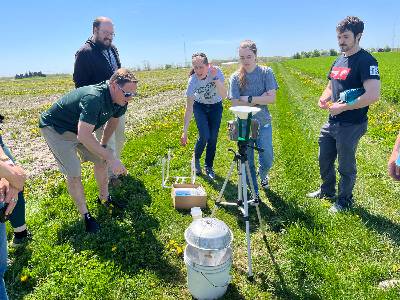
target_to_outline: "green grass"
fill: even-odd
[[[317,107],[317,100],[325,84],[324,78],[298,71],[286,62],[272,65],[280,86],[276,104],[270,106],[273,119],[273,136],[275,160],[271,175],[271,190],[262,196],[265,201],[261,206],[262,217],[266,223],[266,240],[262,237],[254,209],[251,209],[251,233],[255,279],[253,283],[246,280],[247,266],[244,223],[236,209],[223,207],[217,211],[217,217],[222,220],[232,229],[234,235],[233,250],[232,282],[224,299],[398,299],[400,288],[384,291],[377,288],[381,280],[400,277],[400,243],[399,186],[391,181],[386,174],[386,161],[395,132],[387,126],[398,121],[390,116],[390,112],[398,111],[398,106],[392,101],[383,100],[371,108],[369,133],[361,139],[358,152],[358,178],[355,190],[356,206],[353,211],[333,216],[328,214],[329,201],[306,199],[305,194],[319,186],[318,151],[317,139],[320,128],[327,118],[326,113]],[[57,171],[29,181],[26,190],[27,196],[28,224],[33,233],[33,240],[26,249],[11,250],[10,256],[12,263],[6,275],[6,283],[11,299],[191,299],[186,284],[186,272],[181,252],[185,244],[183,233],[191,221],[190,213],[173,210],[170,190],[161,188],[161,158],[171,148],[175,154],[171,164],[171,175],[188,175],[191,156],[196,136],[196,129],[193,120],[190,129],[189,144],[186,148],[179,145],[184,107],[180,107],[176,112],[152,119],[150,123],[130,133],[123,154],[123,160],[130,172],[123,185],[113,191],[114,196],[126,201],[127,209],[117,214],[111,214],[96,203],[96,188],[90,165],[84,168],[83,177],[89,208],[103,226],[98,235],[86,235],[78,214],[67,192],[63,178]],[[211,183],[200,177],[197,181],[207,188],[208,208],[202,214],[209,215],[232,160],[228,148],[236,148],[235,144],[227,139],[226,121],[232,118],[226,102],[216,155],[215,170],[218,176],[216,182]],[[235,200],[236,182],[235,175],[228,185],[225,198]],[[162,72],[158,75],[162,81],[169,76]],[[329,68],[328,62],[324,61],[320,64]],[[158,77],[145,73],[153,80]]]

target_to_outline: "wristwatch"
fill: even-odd
[[[248,96],[248,103],[251,103],[253,99],[253,96]]]

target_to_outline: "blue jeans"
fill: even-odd
[[[4,278],[4,273],[6,272],[7,266],[7,243],[6,232],[6,228],[4,223],[0,223],[0,300],[6,300],[8,299],[5,287]],[[3,207],[4,203],[0,203],[0,208]]]
[[[266,178],[271,167],[272,167],[273,159],[272,131],[271,123],[269,123],[259,129],[259,134],[255,142],[253,140],[248,144],[252,145],[256,144],[256,146],[263,149],[263,152],[258,152],[259,164],[258,173],[261,181]],[[256,171],[255,172],[254,154],[254,150],[248,146],[247,153],[251,175],[254,186],[255,192],[258,196],[259,192]]]
[[[221,102],[214,104],[204,104],[194,101],[193,110],[194,115],[199,133],[199,136],[195,146],[195,159],[200,159],[206,145],[207,145],[205,162],[205,166],[212,168],[216,150],[217,139],[221,121],[222,115],[223,107]]]
[[[14,209],[9,218],[9,220],[13,228],[17,228],[25,224],[26,220],[25,219],[25,201],[23,192],[22,191],[18,193],[18,201]],[[9,149],[4,143],[0,134],[0,146],[3,150],[6,155],[15,163],[15,161]]]

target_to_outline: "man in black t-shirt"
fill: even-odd
[[[318,104],[321,109],[329,110],[329,121],[322,127],[319,138],[319,164],[322,183],[318,191],[308,194],[309,197],[336,199],[329,211],[333,213],[352,207],[354,201],[352,192],[356,181],[356,162],[355,155],[358,143],[367,130],[367,114],[369,105],[377,101],[380,95],[380,79],[377,60],[366,51],[360,48],[359,44],[364,28],[364,24],[359,18],[351,16],[341,21],[336,28],[338,41],[342,54],[336,59],[331,68],[328,77],[329,82],[321,96]],[[350,97],[349,101],[343,101],[345,97],[340,97],[342,92],[352,89],[362,89],[363,95]],[[335,162],[338,158],[338,171],[340,175],[337,199],[336,196],[336,179]]]

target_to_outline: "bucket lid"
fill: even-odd
[[[233,237],[232,233],[228,226],[222,221],[215,218],[207,218],[209,217],[193,221],[190,225],[185,231],[185,239],[188,244],[196,248],[204,250],[220,250],[229,247],[232,241]]]

